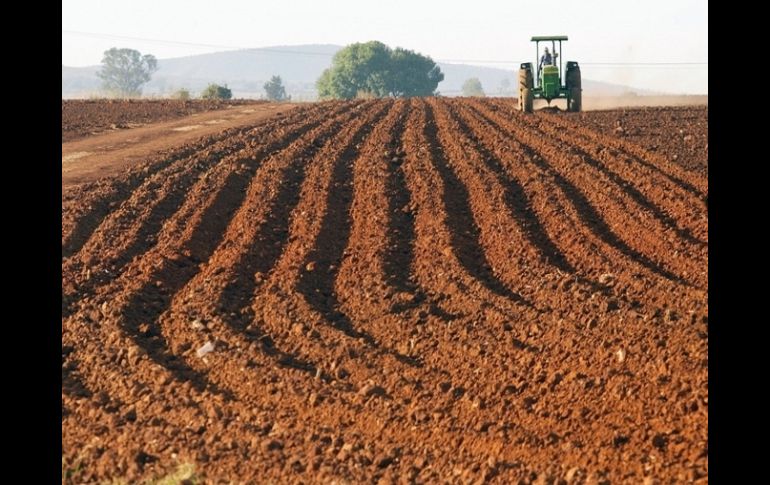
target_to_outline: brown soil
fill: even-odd
[[[438,483],[699,483],[708,480],[708,225],[705,175],[683,169],[663,154],[676,139],[664,135],[656,152],[561,113],[528,115],[509,110],[509,99],[436,99],[310,104],[257,123],[201,139],[107,179],[63,188],[62,428],[65,483],[86,483],[157,476],[181,463],[192,463],[206,483]],[[198,352],[209,342],[213,352]]]
[[[657,151],[666,158],[693,172],[708,177],[708,106],[691,106],[687,107],[666,107],[626,108],[621,110],[591,111],[573,114],[569,114],[568,118],[581,125],[599,132],[621,138],[645,148],[649,151]]]
[[[137,127],[154,122],[171,120],[207,111],[224,109],[233,106],[243,106],[263,104],[268,101],[250,100],[190,100],[186,101],[165,99],[157,100],[121,100],[100,99],[96,100],[62,100],[62,142],[70,141],[95,134]]]

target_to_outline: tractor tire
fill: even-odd
[[[534,81],[531,69],[519,69],[519,89],[533,89],[534,85]]]
[[[531,89],[526,88],[522,88],[519,92],[519,107],[521,112],[528,113],[533,113],[533,94]]]
[[[581,88],[582,86],[580,69],[577,65],[567,71],[566,78],[566,86],[568,89]]]
[[[582,108],[582,89],[578,87],[576,88],[572,88],[569,95],[567,108],[568,112],[580,112]]]
[[[569,93],[567,111],[570,112],[580,112],[582,108],[582,86],[580,70],[578,65],[567,71],[566,80],[567,88],[569,89]]]

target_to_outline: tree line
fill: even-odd
[[[364,43],[354,43],[343,48],[334,55],[331,67],[325,70],[316,82],[319,99],[350,99],[358,97],[399,97],[432,96],[437,94],[436,87],[445,78],[439,67],[430,57],[399,47],[393,49],[378,40]],[[104,89],[123,97],[141,96],[142,87],[158,69],[157,60],[153,55],[143,55],[137,50],[112,48],[104,52],[101,69],[96,74],[102,79]],[[274,76],[263,85],[267,99],[278,101],[291,99],[287,95],[280,76]],[[231,99],[232,91],[225,85],[211,84],[200,94],[203,99]],[[182,89],[175,94],[179,99],[190,99],[189,91]]]

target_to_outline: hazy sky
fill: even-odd
[[[528,39],[533,35],[569,35],[562,58],[581,62],[582,77],[668,92],[704,94],[708,92],[708,9],[706,0],[560,0],[498,1],[488,0],[436,1],[402,0],[375,1],[363,0],[300,0],[278,1],[230,0],[132,0],[128,1],[62,0],[62,64],[69,66],[99,65],[104,51],[112,47],[130,47],[163,59],[231,49],[317,43],[342,45],[377,39],[393,47],[400,46],[431,56],[434,60],[453,61],[510,69],[516,68],[519,62],[534,61],[534,46]],[[595,65],[591,63],[680,63],[684,62],[703,64],[629,65]]]

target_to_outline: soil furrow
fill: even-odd
[[[150,176],[150,172],[136,171],[116,181],[102,181],[90,183],[65,191],[62,213],[62,258],[68,258],[80,250],[100,224],[121,201],[127,199],[140,184]],[[175,162],[176,158],[169,157],[151,166],[159,171]],[[179,159],[188,156],[188,153],[178,155]]]
[[[484,140],[484,144],[498,156],[509,177],[520,180],[528,198],[553,239],[572,263],[587,279],[568,277],[560,278],[556,288],[566,292],[559,298],[565,306],[576,306],[561,316],[588,326],[603,321],[624,306],[624,301],[635,313],[656,314],[660,311],[657,291],[671,292],[681,290],[658,278],[650,280],[641,278],[636,265],[619,264],[626,260],[621,253],[598,237],[592,228],[588,226],[574,207],[569,197],[551,177],[544,177],[545,171],[531,160],[529,154],[512,138],[490,119],[480,112],[466,107],[461,110],[463,117],[472,120],[473,132]],[[601,295],[607,293],[610,299],[596,298],[598,289]],[[583,301],[592,304],[580,310]]]
[[[672,163],[664,157],[641,147],[618,138],[602,134],[590,129],[577,125],[573,122],[562,117],[545,115],[553,122],[589,137],[602,146],[614,148],[634,157],[636,162],[665,178],[704,202],[708,192],[703,183],[685,170]],[[518,116],[512,111],[513,117]]]
[[[507,175],[503,164],[498,156],[494,154],[480,141],[473,136],[480,134],[463,118],[455,118],[463,132],[474,139],[474,149],[481,154],[486,165],[498,180],[504,194],[506,205],[518,223],[518,226],[530,242],[541,254],[548,264],[552,264],[565,273],[572,273],[576,270],[569,262],[558,246],[550,237],[534,209],[522,184],[516,179]],[[462,104],[453,107],[459,113],[462,109]]]
[[[690,244],[705,246],[707,235],[703,228],[704,207],[700,200],[658,174],[648,169],[631,158],[620,157],[602,144],[576,130],[565,127],[558,117],[547,115],[541,118],[524,117],[522,120],[534,126],[546,136],[555,138],[569,144],[584,160],[630,196],[640,206],[651,213],[662,225],[676,232],[677,236]],[[486,105],[495,110],[496,105],[473,102],[473,106]]]
[[[499,295],[521,304],[530,305],[522,296],[508,288],[494,273],[480,243],[480,229],[474,218],[469,202],[470,197],[467,188],[460,181],[450,167],[445,155],[446,148],[442,146],[438,134],[438,129],[433,112],[433,108],[429,105],[426,116],[426,135],[431,157],[437,171],[441,178],[444,189],[444,204],[446,208],[446,219],[451,235],[453,249],[459,260],[466,270],[485,285],[488,289]]]
[[[230,216],[241,203],[247,186],[260,162],[242,163],[239,157],[230,157],[217,165],[212,173],[199,181],[188,195],[186,202],[164,226],[158,238],[158,244],[128,266],[125,271],[113,284],[106,287],[97,300],[112,300],[109,305],[111,314],[120,318],[119,326],[155,363],[170,370],[180,380],[192,380],[198,388],[204,388],[206,381],[205,376],[191,369],[167,348],[167,343],[157,319],[168,305],[175,292],[197,273],[199,264],[211,255],[224,231]]]
[[[707,104],[702,106],[676,107],[651,107],[628,110],[607,110],[568,114],[564,116],[577,127],[624,140],[628,143],[640,146],[649,152],[656,153],[663,160],[677,167],[679,174],[686,173],[695,178],[686,179],[702,189],[707,189],[707,185],[702,182],[708,178],[708,126],[709,120]],[[623,151],[618,151],[617,155],[623,156]],[[639,164],[639,168],[644,168],[644,164]]]
[[[221,243],[200,272],[178,294],[166,320],[165,328],[174,328],[175,340],[173,345],[190,347],[193,343],[189,338],[221,337],[220,341],[245,339],[244,346],[257,341],[261,352],[278,364],[315,373],[314,365],[276,347],[270,337],[258,326],[254,325],[255,316],[251,307],[251,302],[260,277],[271,268],[286,242],[289,214],[298,201],[298,190],[305,176],[305,171],[323,145],[336,135],[342,125],[356,116],[357,110],[347,109],[342,116],[331,118],[264,162],[251,183],[245,200],[231,221]],[[209,294],[205,301],[191,300],[190,295]],[[197,321],[200,332],[190,333],[190,323]]]
[[[460,129],[472,143],[473,149],[478,151],[500,181],[502,193],[511,186],[520,188],[519,196],[513,201],[506,201],[521,207],[517,210],[529,215],[519,220],[527,235],[532,238],[526,227],[537,224],[539,236],[548,239],[548,243],[568,265],[569,270],[552,262],[552,258],[544,258],[546,264],[555,264],[557,271],[566,271],[555,278],[549,278],[547,274],[532,273],[529,268],[521,268],[530,278],[534,278],[533,283],[539,281],[538,290],[550,293],[549,300],[558,308],[562,308],[574,318],[575,313],[582,314],[587,318],[592,318],[598,313],[608,313],[624,303],[631,307],[639,305],[605,284],[600,284],[593,278],[597,271],[609,270],[607,258],[591,261],[583,251],[593,245],[590,231],[585,230],[587,238],[580,241],[580,247],[575,248],[575,230],[581,226],[576,214],[571,220],[564,209],[546,212],[539,208],[556,205],[555,195],[560,191],[558,187],[543,184],[539,179],[536,167],[529,167],[524,157],[513,157],[507,146],[510,142],[508,138],[502,136],[477,113],[469,109],[462,103],[456,103],[453,115]],[[574,292],[578,290],[593,293],[590,306],[584,306],[581,300],[559,297],[558,293],[567,291]],[[574,269],[568,260],[574,260],[578,269]],[[612,296],[618,297],[620,301],[613,300]],[[564,253],[559,246],[565,247]]]
[[[605,218],[599,208],[610,201],[609,197],[599,191],[589,190],[593,185],[584,173],[576,173],[567,157],[548,141],[544,144],[542,139],[534,135],[526,129],[510,121],[501,119],[500,115],[490,112],[487,119],[501,129],[505,130],[509,135],[514,136],[528,156],[539,168],[549,174],[570,200],[582,219],[600,239],[654,274],[680,284],[691,285],[687,280],[662,264],[653,260],[643,252],[630,245],[626,239],[638,242],[636,233],[628,234],[623,239]],[[638,225],[628,226],[616,214],[611,221],[615,229],[639,229]],[[604,214],[614,214],[605,210]]]
[[[497,176],[487,165],[493,160],[483,147],[473,142],[466,134],[470,132],[457,117],[450,102],[432,103],[438,117],[440,137],[447,149],[448,159],[459,179],[468,189],[468,194],[474,194],[469,200],[473,215],[480,232],[480,240],[487,256],[501,278],[516,286],[518,291],[527,293],[530,299],[540,282],[556,275],[557,270],[562,269],[555,265],[549,268],[551,262],[546,262],[547,257],[539,250],[541,246],[533,243],[525,234],[532,235],[527,229],[526,222],[516,218],[513,214],[517,209],[510,206],[511,199],[505,196],[506,188]],[[551,254],[559,254],[554,246],[550,246]],[[531,263],[541,261],[546,263],[542,266]],[[560,262],[557,256],[555,263]],[[520,205],[527,201],[521,201]]]
[[[226,130],[217,135],[204,138],[191,145],[157,157],[129,170],[125,175],[65,189],[62,231],[63,257],[67,258],[79,251],[113,208],[117,207],[125,200],[146,180],[174,164],[197,158],[201,152],[208,150],[216,157],[221,151],[232,153],[244,147],[241,136],[247,133],[261,136],[275,130],[275,125],[289,126],[303,119],[309,113],[296,110],[286,115],[282,115],[266,122],[267,127],[243,128]],[[319,111],[329,106],[311,108],[305,111]],[[233,144],[233,137],[240,136],[242,140]]]
[[[421,100],[411,100],[409,116],[402,140],[406,153],[402,169],[407,188],[411,196],[411,211],[414,215],[415,240],[412,272],[419,285],[436,301],[449,320],[478,311],[480,301],[471,295],[477,291],[487,293],[493,305],[504,312],[515,313],[515,303],[510,299],[489,290],[462,265],[452,245],[453,236],[447,221],[449,215],[444,204],[446,198],[443,179],[434,165],[426,131],[427,105]]]
[[[339,176],[353,160],[367,134],[386,113],[388,106],[382,104],[368,105],[332,140],[324,146],[306,169],[297,203],[291,213],[287,238],[280,256],[268,274],[261,275],[256,297],[252,303],[257,323],[274,338],[275,344],[300,355],[312,356],[318,366],[317,371],[325,380],[336,376],[341,361],[349,357],[343,345],[349,345],[357,352],[382,351],[376,348],[367,349],[373,340],[366,341],[367,335],[349,327],[340,328],[327,318],[338,311],[333,294],[333,282],[339,262],[332,263],[333,257],[323,261],[309,261],[318,244],[330,244],[320,237],[342,237],[343,235],[329,234],[330,212],[344,223],[347,216],[331,210],[327,203],[344,204],[335,200],[341,196]],[[331,303],[319,302],[319,297],[310,298],[305,294],[323,286]],[[309,272],[316,272],[317,278],[310,282],[303,275]],[[340,313],[343,322],[351,323],[344,314]],[[323,263],[326,273],[318,275]],[[344,233],[344,227],[331,227]],[[351,383],[357,380],[355,375],[349,378]],[[304,292],[300,290],[300,284],[304,284]]]
[[[301,293],[312,308],[323,316],[326,322],[354,339],[361,339],[369,346],[393,355],[402,362],[415,365],[412,359],[383,347],[377,341],[366,329],[358,328],[340,308],[340,303],[334,287],[350,236],[351,228],[350,211],[353,195],[352,167],[360,152],[360,148],[374,127],[373,123],[364,126],[355,135],[354,142],[343,151],[335,162],[326,196],[326,210],[312,249],[307,254],[302,264],[306,270],[300,274],[296,288]]]
[[[398,306],[405,310],[404,303],[414,303],[414,286],[409,279],[408,265],[397,267],[394,259],[402,257],[410,251],[409,239],[403,241],[400,234],[403,225],[408,235],[410,228],[403,209],[409,204],[409,195],[403,191],[403,187],[394,189],[394,178],[393,171],[398,170],[399,136],[405,121],[407,106],[406,101],[398,101],[390,110],[384,120],[370,135],[353,165],[351,177],[353,192],[349,212],[350,225],[349,242],[344,251],[334,289],[341,297],[344,310],[356,323],[366,327],[373,324],[372,320],[390,314],[393,306]],[[396,190],[396,197],[391,196],[391,190]]]
[[[144,186],[164,183],[169,176],[189,174],[191,168],[199,170],[214,165],[225,156],[239,152],[251,144],[247,141],[254,138],[259,139],[267,136],[266,144],[270,142],[270,137],[280,137],[287,128],[297,128],[296,124],[307,117],[308,113],[298,112],[290,116],[280,118],[252,129],[229,130],[215,137],[207,138],[190,147],[186,147],[155,163],[147,162],[141,167],[131,170],[127,178],[121,177],[89,185],[104,185],[116,192],[124,192],[128,190],[131,197],[137,198],[137,191],[142,191]],[[121,210],[125,204],[113,196],[103,200],[99,199],[87,203],[102,204],[105,208],[114,207]],[[91,233],[105,223],[97,217],[85,217],[83,223],[90,226],[95,223]],[[80,246],[89,241],[90,232]],[[132,220],[128,220],[123,224],[130,224]],[[114,213],[104,214],[114,217]],[[134,212],[140,210],[135,207]],[[69,246],[65,241],[64,246]]]
[[[566,144],[561,146],[568,148],[570,155],[574,155],[594,169],[591,173],[608,194],[620,194],[613,197],[619,203],[627,206],[626,212],[631,216],[635,214],[651,215],[652,217],[637,218],[637,224],[649,229],[649,235],[644,238],[654,245],[663,244],[671,248],[655,250],[660,254],[669,253],[687,255],[695,251],[706,251],[705,242],[697,238],[688,230],[680,226],[673,217],[668,215],[642,193],[636,186],[648,193],[656,200],[666,199],[668,191],[656,187],[655,180],[644,175],[637,175],[627,180],[610,170],[589,152],[600,150],[606,155],[600,158],[606,159],[608,154],[599,146],[583,146],[577,141],[547,128],[549,124],[524,118],[528,126],[541,132],[545,139],[556,140]],[[697,229],[700,234],[705,233],[703,219],[702,204],[698,207],[693,206],[685,207],[679,206],[677,212],[679,219],[689,219],[694,223],[689,225]],[[626,195],[632,200],[628,202]],[[607,207],[611,211],[613,207]],[[671,235],[672,231],[676,236]]]
[[[122,327],[147,354],[156,363],[172,370],[177,378],[184,381],[190,381],[199,389],[205,388],[206,381],[205,376],[183,363],[179,357],[171,352],[158,321],[159,317],[169,305],[174,294],[186,284],[199,270],[199,263],[207,260],[218,244],[232,213],[242,202],[244,192],[253,173],[253,169],[245,173],[231,172],[217,189],[216,193],[203,212],[196,214],[197,224],[192,226],[188,240],[176,250],[182,254],[168,255],[155,263],[147,276],[140,279],[145,281],[144,286],[135,291],[125,302],[121,302],[120,312],[123,320]]]
[[[284,121],[253,131],[253,136],[261,141],[256,145],[244,139],[231,150],[206,149],[194,156],[157,173],[135,190],[134,194],[104,221],[79,254],[64,263],[65,284],[64,301],[82,300],[103,284],[121,274],[124,266],[134,257],[142,254],[156,243],[158,232],[167,218],[172,216],[181,207],[192,185],[209,176],[224,157],[240,157],[244,159],[260,159],[272,152],[283,148],[319,123],[318,119],[314,122],[288,124]],[[73,310],[65,307],[65,315]]]

